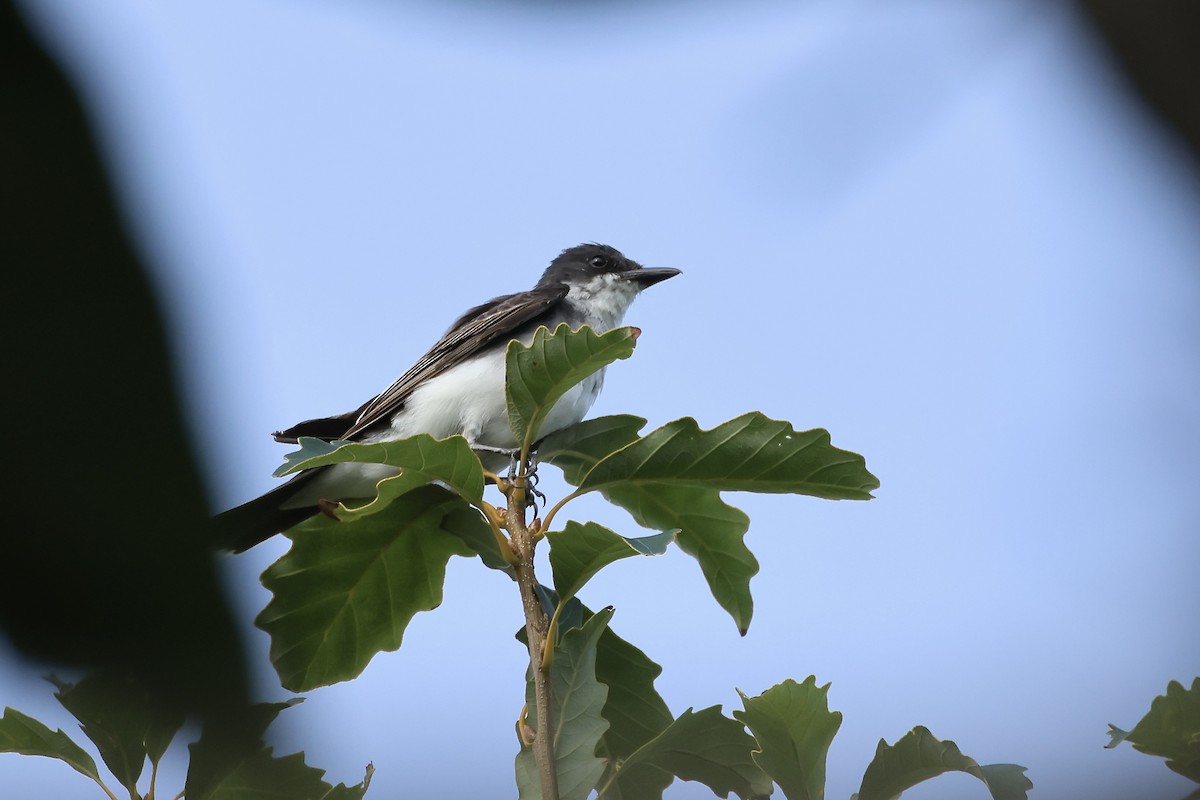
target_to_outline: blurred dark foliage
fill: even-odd
[[[125,670],[178,710],[231,711],[243,706],[246,683],[241,647],[207,544],[208,504],[182,417],[159,312],[139,260],[122,225],[89,125],[73,90],[33,38],[9,0],[0,0],[0,80],[4,121],[0,128],[0,211],[3,215],[3,293],[4,389],[0,408],[8,506],[0,533],[0,627],[20,653],[51,666]]]
[[[1142,99],[1176,132],[1190,149],[1196,163],[1200,163],[1200,2],[1193,0],[1080,0],[1079,6],[1098,32]]]

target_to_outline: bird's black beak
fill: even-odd
[[[628,279],[638,285],[639,289],[644,289],[655,284],[680,274],[681,270],[673,268],[642,268],[623,273]]]

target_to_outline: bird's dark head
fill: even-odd
[[[679,274],[679,270],[671,268],[647,269],[609,245],[587,243],[566,249],[552,261],[539,282],[539,286],[558,284],[563,284],[574,287],[591,287],[594,292],[604,285],[624,285],[636,292]]]

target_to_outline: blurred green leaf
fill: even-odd
[[[941,741],[934,737],[927,728],[918,725],[893,745],[880,741],[874,758],[866,770],[860,790],[855,796],[858,800],[894,800],[904,791],[919,783],[950,771],[960,771],[974,776],[986,784],[994,800],[1025,800],[1032,784],[1024,775],[1025,768],[1017,765],[991,765],[985,770],[973,759],[964,755],[952,740]],[[996,782],[989,781],[989,770]]]
[[[560,800],[586,800],[603,772],[606,763],[595,755],[596,747],[608,726],[601,714],[609,689],[595,678],[597,645],[612,615],[610,608],[594,614],[582,627],[565,631],[558,640],[551,669],[551,682],[554,705],[553,733]],[[538,800],[542,797],[539,773],[531,747],[523,747],[516,759],[517,781],[521,800]],[[535,713],[536,703],[531,675],[527,675],[528,723],[543,735]]]
[[[1032,783],[1025,774],[1028,769],[1019,764],[995,764],[981,765],[980,769],[983,773],[987,783],[989,792],[995,800],[1027,800],[1029,791],[1032,787]]]
[[[374,765],[370,763],[366,766],[363,781],[353,786],[342,784],[335,785],[321,800],[361,800],[368,789],[375,770]]]
[[[305,765],[303,752],[276,757],[269,748],[244,758],[212,786],[210,791],[195,800],[315,800],[322,800],[331,790],[330,785],[323,780],[324,770]],[[190,791],[187,795],[189,800],[194,800]]]
[[[401,470],[399,474],[382,480],[378,483],[376,500],[351,509],[342,504],[336,513],[339,519],[347,521],[378,512],[395,498],[421,486],[438,481],[448,486],[473,504],[481,502],[484,486],[483,467],[463,436],[454,436],[444,439],[436,439],[426,434],[420,434],[411,438],[371,443],[329,442],[309,437],[299,438],[300,449],[285,456],[285,464],[274,473],[279,477],[306,469],[341,463],[368,463],[389,465]]]
[[[759,744],[753,759],[779,786],[788,800],[821,800],[824,796],[828,750],[841,724],[842,713],[828,710],[827,697],[829,684],[817,687],[815,676],[809,676],[802,684],[788,679],[753,698],[740,693],[746,710],[733,712],[733,716],[748,727]]]
[[[84,733],[95,745],[108,768],[121,784],[134,794],[147,757],[153,749],[153,759],[157,762],[184,721],[182,712],[172,712],[159,707],[145,687],[128,676],[109,671],[98,671],[87,675],[76,684],[64,682],[51,675],[48,680],[57,687],[56,698],[80,723]]]
[[[262,737],[266,730],[282,711],[303,702],[303,698],[293,698],[284,702],[254,704],[241,718],[211,720],[204,725],[199,740],[189,745],[190,757],[184,792],[189,800],[211,797],[228,775],[245,760],[269,751]]]
[[[1110,723],[1108,734],[1110,737],[1110,742],[1105,745],[1105,749],[1110,749],[1114,748],[1125,741],[1129,735],[1129,731],[1123,730]]]
[[[626,800],[659,800],[665,787],[662,773],[703,783],[719,796],[728,797],[731,791],[744,800],[769,797],[773,788],[771,780],[754,762],[751,754],[756,742],[739,722],[722,715],[720,705],[695,712],[688,709],[657,736],[628,757],[612,774],[610,783],[603,787],[600,796],[604,800],[619,798]]]
[[[441,526],[446,516],[465,507],[465,500],[438,486],[426,486],[403,495],[379,513],[344,523],[319,515],[285,533],[294,543],[288,552],[264,572],[262,582],[275,596],[257,618],[256,625],[271,635],[271,657],[284,687],[296,692],[356,677],[377,652],[398,650],[407,624],[415,613],[436,608],[441,602],[446,563],[452,555],[474,555],[461,539]]]
[[[506,401],[510,426],[518,442],[528,446],[535,441],[539,430],[557,401],[586,378],[616,360],[628,358],[633,352],[635,341],[631,327],[620,327],[598,336],[588,325],[573,332],[568,324],[562,322],[553,333],[543,327],[536,331],[530,345],[526,346],[515,340],[509,343],[507,353]]]
[[[1110,725],[1112,740],[1108,746],[1112,747],[1127,739],[1138,752],[1165,758],[1168,768],[1196,782],[1200,782],[1200,676],[1193,680],[1191,688],[1187,689],[1177,681],[1170,681],[1165,695],[1160,695],[1152,701],[1150,710],[1128,733]]]
[[[374,766],[368,765],[363,782],[350,788],[341,783],[335,788],[323,780],[324,770],[305,765],[303,752],[277,757],[262,739],[266,729],[282,711],[301,702],[303,698],[294,698],[286,702],[258,704],[249,709],[249,714],[241,719],[206,724],[198,741],[190,746],[191,756],[185,787],[187,800],[361,800],[369,785]]]
[[[622,536],[599,524],[568,522],[563,531],[547,533],[546,537],[550,547],[550,563],[553,571],[555,588],[561,598],[572,598],[600,569],[618,560],[637,555],[661,555],[675,538],[673,531],[653,536],[631,539]]]
[[[11,708],[5,708],[5,713],[0,719],[0,752],[6,752],[59,759],[77,771],[97,782],[102,783],[93,758],[60,729],[53,731],[39,721]]]

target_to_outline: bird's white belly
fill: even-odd
[[[461,363],[448,370],[437,379],[418,387],[406,401],[404,411],[396,415],[391,426],[363,441],[383,441],[407,438],[424,433],[440,439],[462,434],[470,444],[505,450],[515,450],[519,445],[509,426],[503,380],[503,360],[484,356]],[[397,468],[378,464],[345,463],[331,466],[281,507],[290,508],[310,506],[323,499],[335,500],[372,497],[379,481],[398,474]],[[539,438],[581,421],[594,403],[603,385],[604,370],[600,370],[570,389],[552,407],[538,433]],[[480,451],[479,455],[485,466],[494,471],[502,470],[509,460],[501,454]]]

